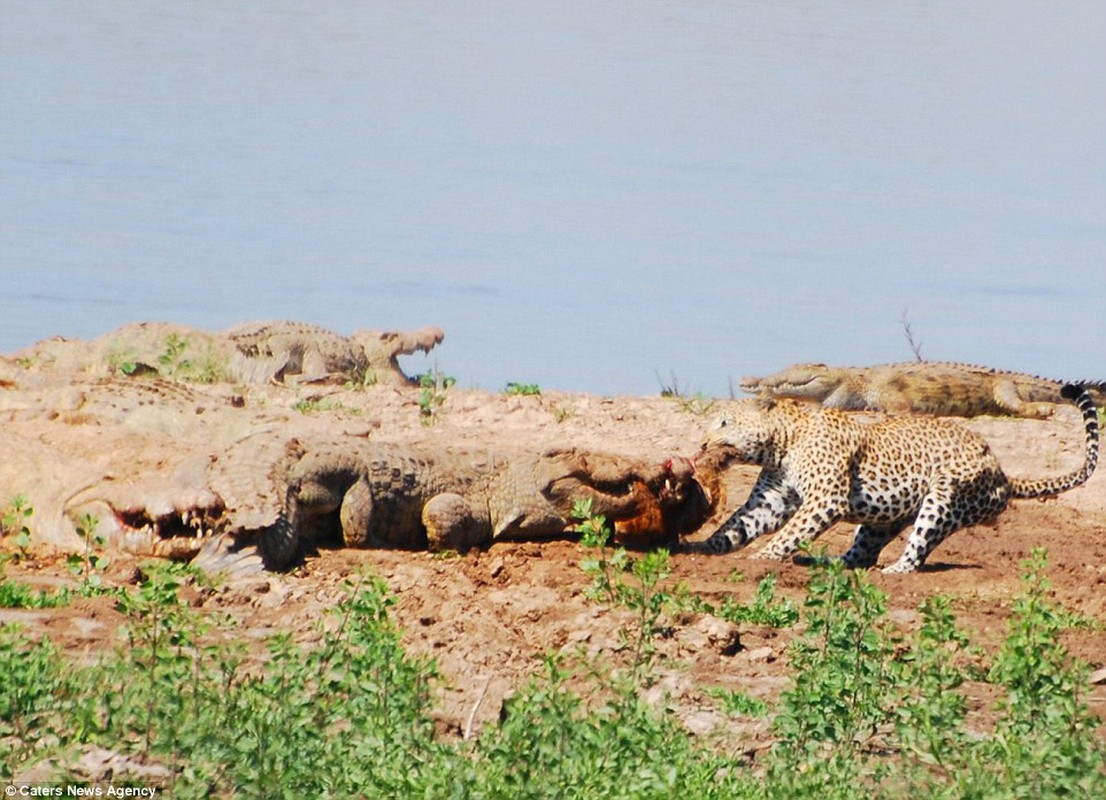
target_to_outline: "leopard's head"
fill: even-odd
[[[763,464],[772,446],[773,434],[768,413],[771,403],[760,400],[746,400],[733,403],[730,409],[712,422],[701,444],[701,451],[714,453],[719,463],[737,462],[751,464]]]

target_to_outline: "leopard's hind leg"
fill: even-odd
[[[1005,477],[998,470],[982,470],[970,479],[953,479],[946,476],[933,482],[928,493],[923,499],[903,552],[896,562],[883,569],[883,573],[894,574],[909,573],[922,566],[935,548],[956,530],[992,520],[1006,508],[1011,489]]]
[[[845,566],[851,569],[872,567],[876,565],[880,554],[884,548],[906,526],[906,521],[897,521],[892,523],[874,524],[863,524],[857,527],[854,540],[850,548],[841,558]]]

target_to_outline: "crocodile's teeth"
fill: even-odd
[[[191,517],[191,511],[187,509],[181,512],[181,521],[184,527],[188,527],[190,525]]]

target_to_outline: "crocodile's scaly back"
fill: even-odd
[[[1092,475],[1097,465],[1099,436],[1096,407],[1089,391],[1083,386],[1069,384],[1063,387],[1062,394],[1065,399],[1074,401],[1082,414],[1086,436],[1085,459],[1082,467],[1066,475],[1054,478],[1033,480],[1013,478],[1009,479],[1012,496],[1016,498],[1032,498],[1052,496],[1063,492],[1085,483]]]

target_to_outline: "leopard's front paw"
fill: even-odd
[[[905,562],[901,559],[886,567],[885,567],[880,571],[884,574],[908,574],[913,573],[916,569],[915,565],[908,561]]]

